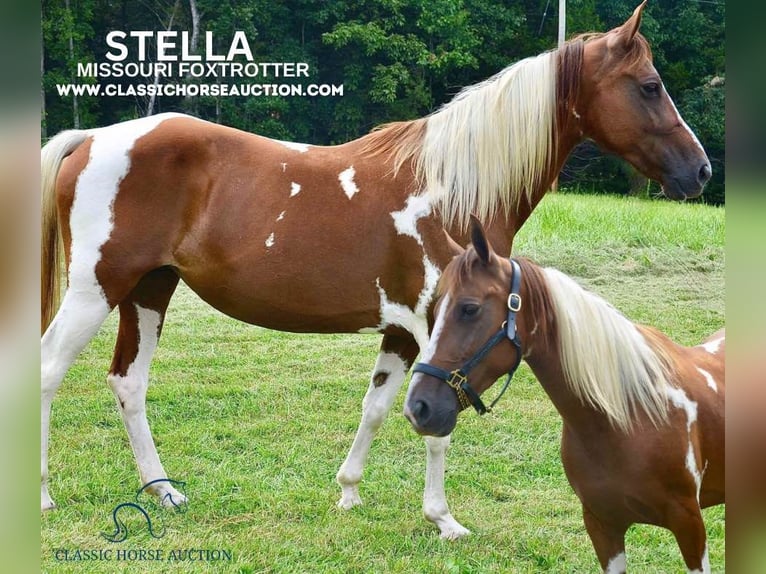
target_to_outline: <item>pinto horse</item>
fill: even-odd
[[[711,174],[709,159],[663,88],[646,39],[638,32],[643,3],[624,24],[606,33],[574,38],[561,48],[516,63],[486,81],[463,90],[455,99],[424,119],[388,124],[357,140],[330,147],[278,141],[179,114],[162,114],[96,129],[67,131],[56,136],[42,149],[43,222],[42,285],[42,402],[41,508],[54,507],[47,489],[49,420],[52,398],[71,364],[115,307],[119,308],[120,321],[113,361],[107,378],[131,442],[143,484],[166,477],[148,426],[145,407],[150,362],[157,344],[168,304],[180,279],[212,306],[239,320],[277,330],[297,332],[359,332],[384,334],[364,403],[360,428],[336,477],[343,490],[338,506],[347,509],[361,503],[358,486],[372,439],[388,413],[414,359],[428,341],[429,314],[439,273],[452,257],[443,235],[444,226],[458,239],[465,239],[467,215],[474,210],[489,222],[495,244],[509,253],[514,235],[544,195],[574,146],[588,137],[662,184],[668,198],[698,197]],[[450,514],[442,485],[448,438],[427,438],[427,475],[423,511],[448,539],[468,533]],[[57,301],[60,251],[64,253],[68,285],[62,301]],[[168,483],[159,482],[154,493],[164,500],[184,500]]]
[[[459,411],[472,403],[479,411],[485,409],[479,395],[506,371],[510,377],[523,356],[563,419],[561,457],[568,480],[582,503],[584,522],[604,572],[618,574],[626,570],[624,535],[633,523],[650,523],[673,531],[689,571],[710,573],[701,508],[724,503],[725,415],[724,330],[718,331],[697,347],[682,347],[654,328],[634,324],[602,299],[589,292],[558,270],[538,267],[526,259],[510,260],[496,256],[478,220],[473,222],[473,246],[451,261],[442,275],[433,332],[421,364],[416,365],[405,406],[405,415],[420,434],[443,436],[453,431]]]

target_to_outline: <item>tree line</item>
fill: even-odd
[[[182,111],[210,120],[279,139],[321,144],[341,143],[360,136],[381,123],[422,117],[453,97],[462,87],[481,81],[515,61],[556,47],[558,3],[554,0],[284,0],[42,0],[41,105],[43,109],[42,139],[63,129],[95,127],[163,111]],[[240,96],[137,95],[108,97],[59,95],[56,84],[110,82],[114,79],[77,78],[77,63],[106,62],[106,35],[111,31],[186,31],[192,51],[203,53],[209,31],[217,54],[226,53],[235,30],[244,31],[257,62],[307,62],[311,74],[300,82],[343,86],[343,96],[283,97],[278,95]],[[640,30],[651,43],[656,67],[682,115],[701,140],[712,162],[714,175],[703,196],[710,203],[724,203],[724,155],[725,13],[723,0],[648,0]],[[560,186],[585,192],[656,193],[624,161],[604,155],[587,142],[574,150],[561,175]],[[634,10],[638,0],[567,0],[567,38],[583,32],[607,30],[623,22]],[[180,80],[188,84],[217,80],[187,76]],[[149,77],[140,80],[161,85],[167,78]],[[238,83],[263,83],[259,78],[236,78]],[[133,84],[139,79],[121,80]]]

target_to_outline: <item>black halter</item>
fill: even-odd
[[[507,302],[508,311],[506,320],[498,331],[461,367],[450,372],[426,363],[418,363],[413,366],[413,373],[418,372],[432,376],[445,382],[455,390],[462,408],[466,408],[470,403],[480,415],[490,412],[509,386],[512,377],[519,365],[522,358],[521,341],[518,335],[516,324],[516,314],[520,311],[522,302],[520,294],[521,274],[520,265],[511,257],[512,274],[511,287]],[[517,353],[516,359],[508,374],[502,390],[489,407],[486,407],[479,396],[468,383],[468,373],[498,344],[506,338],[516,347]]]

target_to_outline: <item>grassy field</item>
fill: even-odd
[[[152,369],[147,411],[160,454],[170,478],[185,481],[190,503],[186,512],[150,510],[163,520],[167,535],[154,540],[134,515],[123,514],[131,536],[121,544],[108,543],[99,533],[112,531],[111,509],[131,499],[140,485],[126,434],[105,381],[116,329],[116,317],[111,317],[68,375],[53,405],[50,491],[60,508],[41,517],[41,560],[43,572],[233,572],[580,573],[598,571],[598,565],[581,520],[578,501],[566,482],[558,455],[561,420],[524,364],[494,414],[479,418],[473,411],[462,414],[448,455],[446,489],[452,512],[474,534],[456,542],[441,541],[437,530],[420,515],[426,448],[401,415],[403,391],[373,446],[360,491],[365,504],[346,513],[335,507],[340,492],[333,479],[351,444],[359,419],[361,402],[381,338],[373,335],[289,335],[242,324],[217,313],[182,286],[174,299]],[[516,239],[516,252],[575,276],[635,320],[657,326],[679,342],[691,345],[724,324],[724,210],[700,205],[559,194],[546,198]],[[628,570],[643,573],[686,572],[671,533],[642,525],[628,531]],[[724,509],[720,507],[705,511],[713,572],[724,571]],[[172,549],[220,550],[231,554],[231,561],[167,561]],[[55,559],[57,550],[112,550],[111,560],[65,561]],[[117,550],[163,550],[164,561],[116,560]]]

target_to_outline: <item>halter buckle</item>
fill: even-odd
[[[460,369],[456,369],[450,373],[450,375],[446,382],[449,386],[458,391],[462,392],[462,384],[467,383],[468,377]]]
[[[518,293],[510,293],[508,297],[507,304],[508,309],[512,312],[520,312],[522,304],[522,299]]]

